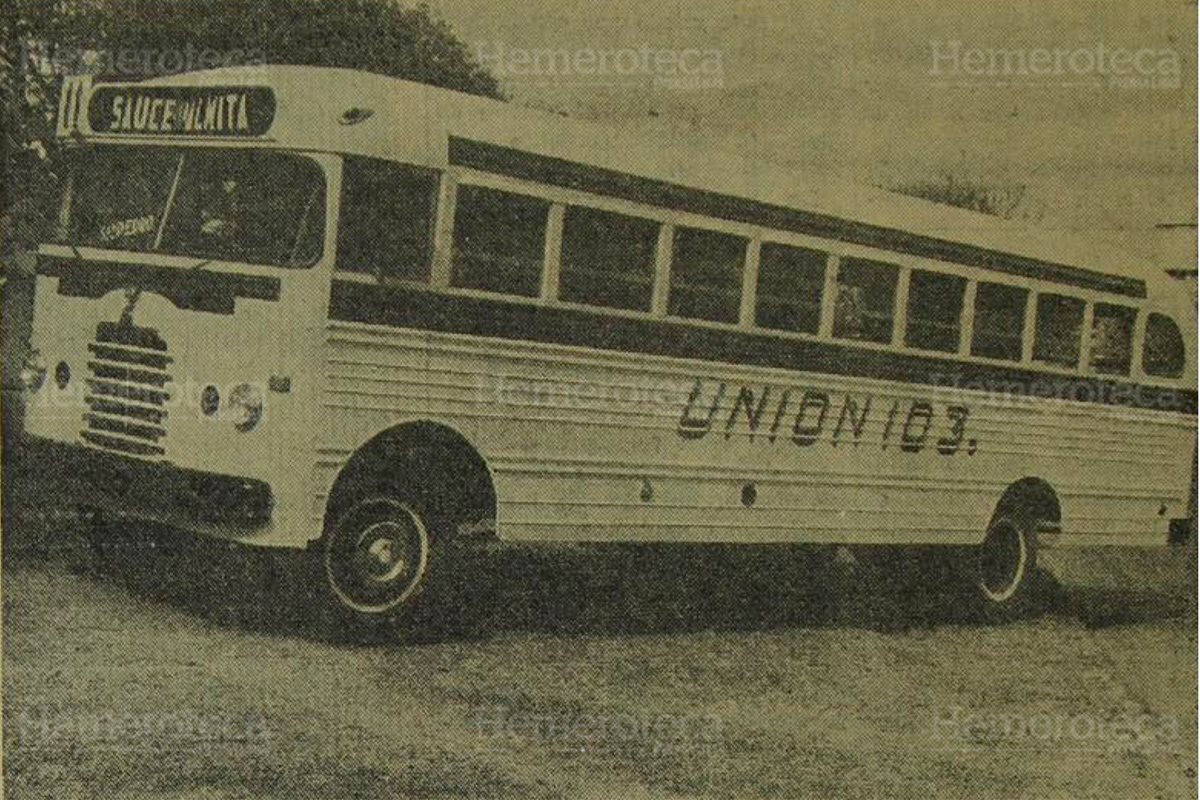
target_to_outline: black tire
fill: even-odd
[[[1002,511],[993,518],[984,541],[963,554],[963,575],[973,611],[986,621],[1009,621],[1027,616],[1036,609],[1037,562],[1037,527],[1034,519]]]
[[[341,503],[343,510],[325,533],[319,555],[325,602],[333,638],[363,640],[385,639],[418,642],[473,635],[478,632],[479,598],[470,590],[479,587],[478,549],[463,546],[455,537],[453,522],[444,518],[417,493],[386,484],[359,491]]]
[[[388,614],[419,593],[428,570],[430,553],[430,533],[422,514],[407,503],[385,494],[361,499],[347,510],[335,523],[323,549],[323,563],[329,588],[339,603],[351,612],[369,617]]]

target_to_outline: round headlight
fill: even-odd
[[[55,373],[55,380],[57,387],[61,390],[65,390],[69,385],[71,378],[71,370],[68,364],[64,361],[60,361],[56,366]]]
[[[227,401],[227,409],[228,417],[233,423],[235,428],[242,432],[250,431],[259,423],[263,412],[263,394],[259,388],[250,384],[239,384],[231,392]]]
[[[25,358],[20,374],[21,382],[29,392],[36,392],[41,388],[45,380],[47,369],[38,351],[33,349]]]

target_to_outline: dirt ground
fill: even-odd
[[[1196,650],[1193,551],[1046,552],[1045,610],[1025,621],[989,627],[960,618],[952,600],[896,584],[848,558],[782,548],[691,553],[612,549],[523,551],[502,554],[502,588],[484,625],[474,636],[421,645],[334,642],[312,619],[294,577],[275,581],[256,553],[149,532],[106,568],[79,544],[78,525],[28,508],[6,523],[3,570],[4,773],[8,797],[296,798],[499,797],[665,798],[712,797],[1184,798],[1196,796]]]

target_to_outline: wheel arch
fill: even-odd
[[[1032,476],[1026,476],[1009,485],[996,505],[993,515],[993,519],[1005,514],[1015,515],[1023,520],[1058,528],[1062,525],[1062,509],[1058,494],[1050,483],[1043,478]]]
[[[498,503],[491,466],[480,449],[456,428],[425,418],[398,423],[381,431],[360,445],[341,467],[329,490],[326,500],[322,536],[326,535],[342,511],[346,500],[362,482],[418,469],[433,482],[448,486],[444,493],[432,495],[440,505],[439,511],[455,524],[490,520],[494,530]],[[438,453],[435,460],[421,460],[431,451]],[[446,483],[447,476],[454,479]]]

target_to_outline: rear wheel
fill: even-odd
[[[1000,514],[992,521],[984,542],[971,550],[965,559],[966,575],[977,608],[985,617],[995,619],[1011,619],[1027,613],[1032,609],[1036,566],[1036,526],[1033,520],[1012,515]]]

